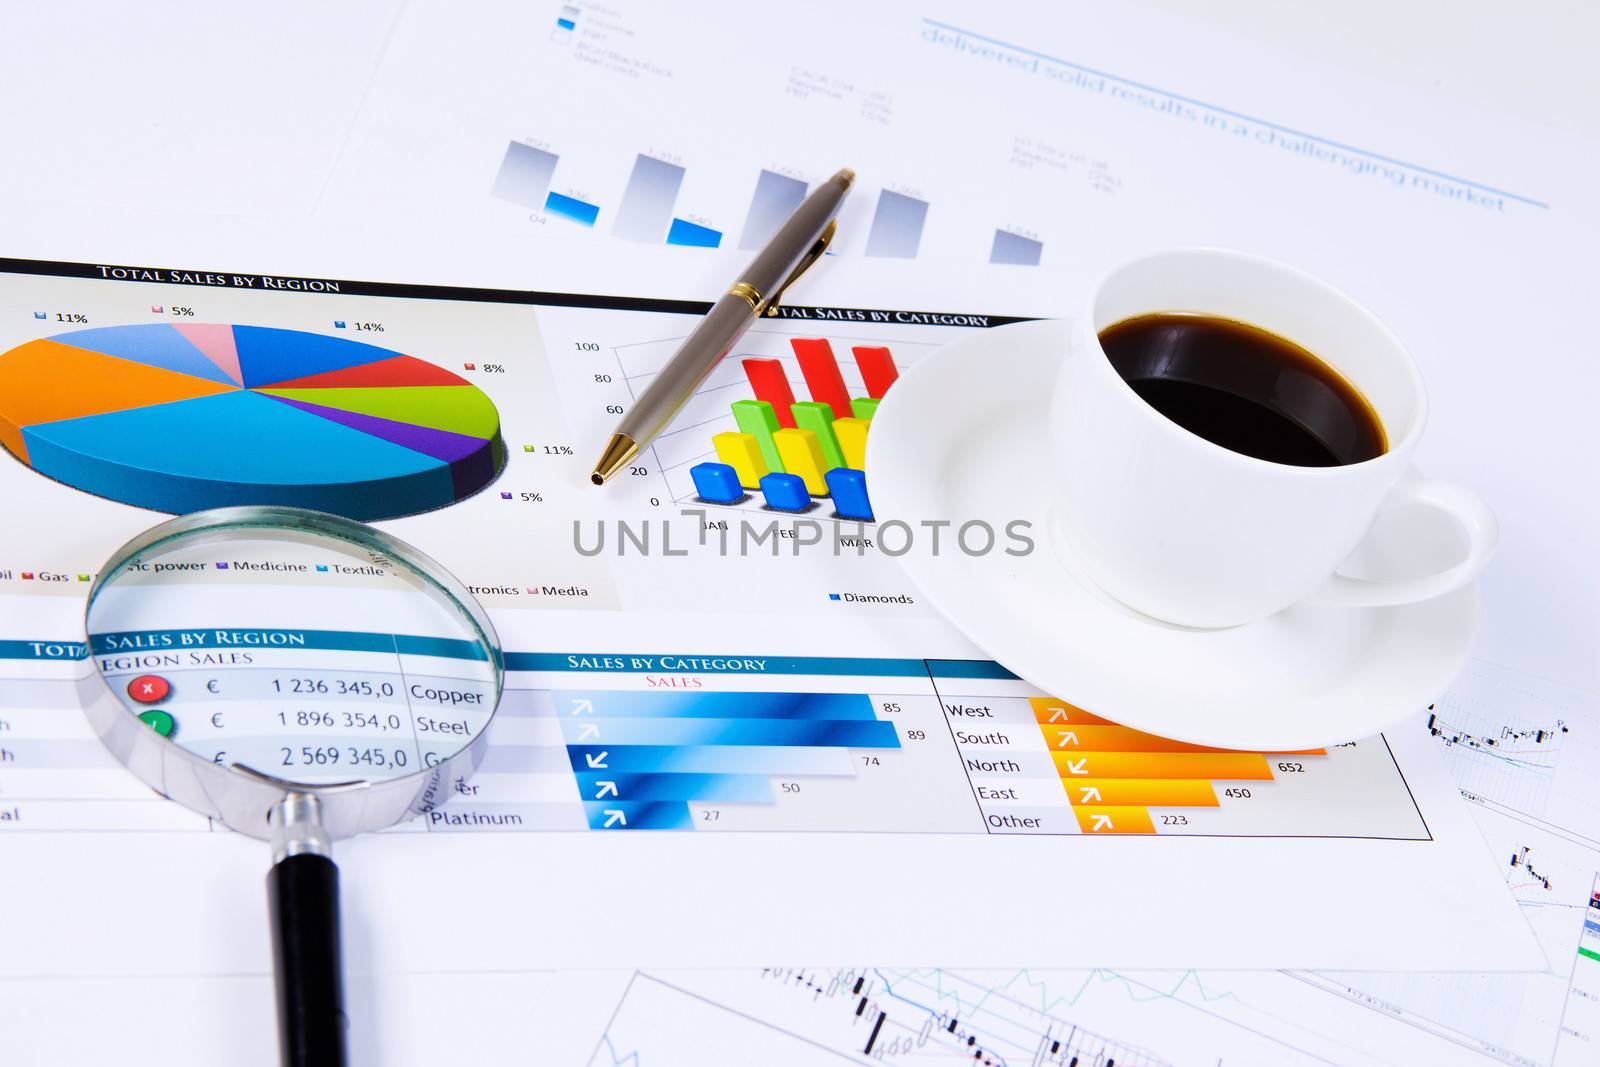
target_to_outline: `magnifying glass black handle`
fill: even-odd
[[[343,1067],[347,1063],[340,944],[337,865],[328,857],[309,852],[283,858],[270,869],[268,879],[279,1018],[281,1063],[286,1067]]]

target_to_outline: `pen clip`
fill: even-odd
[[[779,302],[784,293],[804,272],[822,256],[834,237],[838,220],[830,220],[817,239],[800,260],[787,278],[763,307],[763,313],[769,317],[777,315]]]

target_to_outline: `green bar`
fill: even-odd
[[[786,473],[780,458],[773,435],[780,426],[772,405],[768,401],[747,399],[733,402],[732,409],[739,430],[755,437],[770,473]]]
[[[869,422],[873,417],[880,402],[879,399],[860,397],[851,399],[851,406],[854,417]]]
[[[1600,961],[1600,954],[1592,950],[1583,947],[1579,947],[1578,951],[1581,956],[1584,956],[1597,961]]]
[[[812,431],[816,434],[824,459],[825,471],[845,466],[845,460],[832,426],[833,420],[832,408],[829,404],[815,401],[804,401],[792,404],[791,409],[797,428]]]

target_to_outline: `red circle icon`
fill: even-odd
[[[144,704],[155,704],[165,699],[170,693],[170,683],[164,678],[154,675],[142,675],[134,679],[128,684],[127,691],[131,699]]]

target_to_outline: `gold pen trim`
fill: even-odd
[[[781,285],[764,307],[757,307],[757,313],[771,317],[778,314],[779,301],[788,288],[810,267],[821,258],[834,237],[837,227],[837,219],[829,222],[811,247],[797,264],[789,276]]]
[[[759,312],[762,298],[760,292],[752,286],[744,282],[738,282],[728,289],[726,295],[742,298],[748,303],[753,311]]]
[[[631,436],[621,433],[614,433],[600,459],[596,464],[590,476],[593,485],[602,485],[640,453],[640,447]]]

